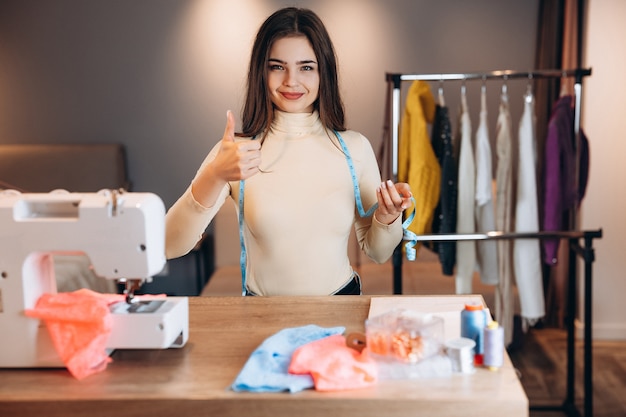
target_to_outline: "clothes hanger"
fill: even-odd
[[[445,107],[445,102],[443,90],[443,78],[441,78],[439,83],[438,94],[438,98],[439,104],[441,107]]]
[[[529,73],[528,75],[527,90],[525,95],[525,99],[528,103],[532,102],[533,98],[533,88],[532,83],[533,77],[532,73]]]
[[[501,100],[507,102],[508,102],[508,92],[507,83],[508,77],[509,76],[505,75],[503,77],[503,82],[501,92]]]
[[[461,88],[461,101],[463,112],[467,112],[467,102],[466,85],[466,81],[465,76],[462,81]]]
[[[481,95],[481,111],[486,111],[487,107],[486,92],[487,94],[486,85],[486,76],[482,76]]]

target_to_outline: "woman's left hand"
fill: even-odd
[[[400,216],[405,209],[411,206],[411,200],[412,194],[409,184],[405,183],[398,183],[394,184],[390,179],[381,183],[377,190],[378,207],[374,214],[375,218],[381,223],[386,224],[391,224]]]

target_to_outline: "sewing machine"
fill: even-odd
[[[13,190],[0,191],[0,367],[55,367],[63,365],[53,346],[43,321],[25,316],[24,311],[33,308],[43,293],[57,293],[52,254],[82,253],[87,255],[97,276],[126,283],[126,298],[110,306],[114,326],[107,344],[107,349],[159,349],[184,346],[188,337],[188,305],[186,297],[165,297],[151,301],[140,301],[132,293],[142,283],[162,271],[165,265],[165,209],[160,197],[150,193],[134,193],[106,190],[95,193],[71,193],[64,191],[44,193],[23,194]]]

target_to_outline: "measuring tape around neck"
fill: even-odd
[[[360,189],[352,158],[343,138],[338,131],[334,131],[343,152],[346,157],[352,180],[357,209],[361,218],[366,218],[372,216],[374,212],[378,207],[377,201],[369,210],[365,211],[362,201]],[[242,295],[246,296],[246,272],[247,256],[244,239],[244,198],[245,180],[241,180],[239,186],[239,193],[238,204],[239,208],[238,219],[240,247],[240,265],[242,281]],[[415,260],[416,256],[416,251],[414,247],[417,242],[417,235],[408,229],[415,215],[415,198],[411,197],[413,204],[413,209],[410,215],[402,222],[403,234],[403,239],[408,241],[405,245],[407,259],[411,261]]]

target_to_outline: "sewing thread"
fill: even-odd
[[[464,373],[472,373],[475,371],[474,364],[474,356],[473,352],[476,344],[475,344],[474,340],[462,337],[450,340],[445,343],[446,352],[451,362],[453,372]]]
[[[495,321],[491,321],[484,330],[484,351],[483,364],[490,370],[494,371],[501,367],[503,363],[504,349],[504,329]]]
[[[461,311],[461,336],[473,340],[476,344],[474,351],[474,359],[476,365],[482,365],[484,350],[484,330],[487,324],[487,313],[481,304],[466,304],[464,310]]]

